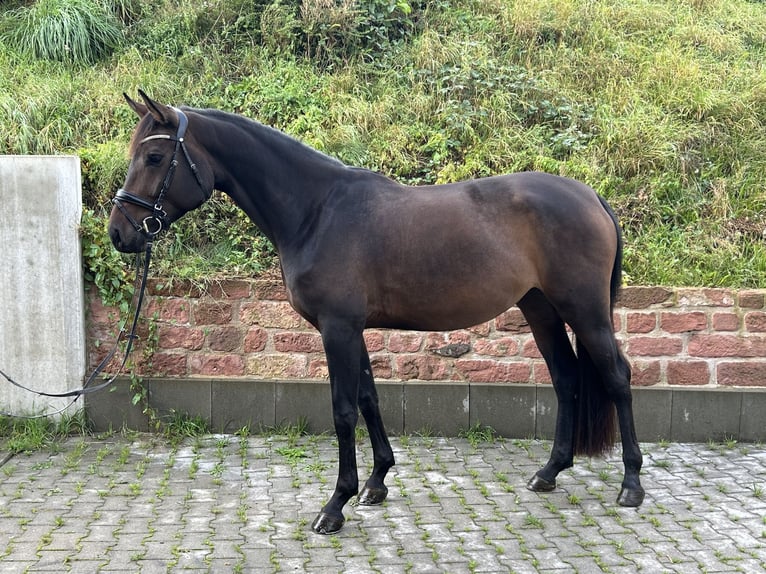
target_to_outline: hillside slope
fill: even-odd
[[[203,4],[186,0],[79,0],[71,5],[91,6],[120,30],[120,40],[99,51],[92,62],[77,62],[65,51],[61,62],[31,55],[21,31],[24,12],[44,3],[55,8],[63,0],[42,0],[34,4],[4,1],[0,24],[0,154],[77,153],[82,157],[88,218],[86,243],[103,259],[107,244],[102,220],[127,167],[126,149],[135,120],[120,95],[140,88],[163,101],[238,112],[285,131],[347,163],[371,168],[408,183],[446,182],[520,170],[541,170],[573,177],[592,185],[612,203],[625,230],[625,280],[634,284],[758,287],[766,286],[766,190],[762,179],[766,169],[766,3],[742,0],[439,0],[433,3],[386,0],[288,0],[278,1],[212,0]],[[181,223],[160,243],[159,272],[201,280],[212,276],[257,274],[269,270],[275,261],[267,243],[226,198],[218,197]],[[51,23],[36,21],[37,30]]]

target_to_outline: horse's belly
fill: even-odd
[[[410,285],[406,291],[397,289],[388,293],[382,305],[370,304],[367,326],[436,331],[446,331],[471,327],[490,320],[514,305],[531,287],[513,281],[503,281],[494,286],[492,279],[488,278],[482,283],[466,281],[456,285],[427,284],[418,286]]]

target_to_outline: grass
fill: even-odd
[[[0,153],[76,153],[82,157],[85,202],[96,218],[104,218],[127,167],[125,152],[136,119],[120,99],[123,90],[134,94],[138,87],[167,102],[235,111],[272,125],[348,163],[377,170],[408,183],[444,182],[534,168],[581,179],[603,194],[615,208],[625,230],[625,280],[633,284],[758,287],[766,280],[766,200],[760,179],[766,165],[762,86],[766,80],[766,4],[741,0],[670,2],[666,0],[551,1],[443,0],[436,2],[368,2],[369,11],[343,12],[341,5],[321,18],[292,0],[264,9],[260,3],[245,10],[237,0],[217,0],[215,21],[205,6],[189,2],[133,0],[112,11],[131,21],[129,26],[118,23],[125,40],[91,56],[97,63],[86,66],[36,55],[12,41],[0,45],[0,131]],[[197,280],[216,276],[268,273],[275,263],[274,252],[254,227],[227,199],[219,198],[177,224],[157,246],[158,274]],[[22,31],[12,9],[0,16],[0,30]],[[110,246],[103,232],[89,226],[90,241]],[[21,0],[9,2],[10,8],[29,9]]]
[[[496,436],[494,429],[492,427],[483,425],[478,422],[471,427],[460,432],[458,437],[465,438],[474,449],[478,447],[481,444],[490,444],[495,442]]]
[[[67,62],[75,64],[92,64],[111,53],[120,43],[123,37],[119,21],[109,8],[108,3],[91,0],[40,0],[28,6],[23,6],[12,11],[6,16],[2,30],[2,38],[21,52],[37,59]]]
[[[48,417],[28,419],[0,416],[0,446],[2,450],[14,454],[25,452],[33,452],[45,448],[52,448],[57,440],[75,434],[85,434],[89,431],[84,412],[79,412],[73,415],[63,415],[58,421]]]
[[[198,438],[210,432],[209,422],[200,416],[192,416],[172,409],[166,418],[163,422],[163,433],[171,442],[176,443],[186,438],[194,437]]]
[[[301,447],[278,447],[275,452],[285,458],[290,466],[296,466],[299,460],[306,458],[308,455],[305,449]]]

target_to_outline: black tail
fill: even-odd
[[[611,451],[617,439],[616,412],[614,404],[607,394],[600,374],[597,370],[589,353],[578,339],[576,343],[579,371],[579,384],[577,417],[575,421],[574,444],[574,455],[599,456]],[[615,214],[605,200],[598,196],[602,206],[612,219],[617,236],[617,248],[610,281],[610,319],[612,314],[622,281],[622,266],[623,244],[621,230]]]
[[[600,456],[612,450],[617,438],[616,413],[614,404],[605,391],[601,377],[585,347],[577,340],[577,350],[579,373],[579,386],[574,434],[574,454],[592,457]]]

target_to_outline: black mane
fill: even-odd
[[[300,154],[324,161],[338,167],[349,167],[340,160],[313,148],[305,144],[295,137],[282,131],[240,114],[209,108],[198,109],[184,106],[181,110],[196,113],[213,120],[231,124],[248,133],[258,132],[259,137],[278,141],[281,145],[285,145],[291,153]]]

